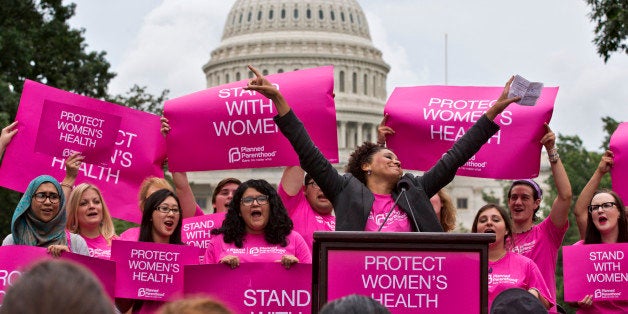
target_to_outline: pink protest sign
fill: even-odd
[[[612,189],[619,194],[621,198],[625,200],[628,199],[628,180],[625,179],[628,177],[628,123],[621,123],[612,135],[610,141],[610,150],[612,150],[614,154],[614,165],[611,169]]]
[[[35,151],[47,154],[53,157],[67,156],[69,151],[79,151],[85,156],[85,162],[106,166],[111,162],[110,158],[113,152],[118,129],[120,125],[121,117],[98,111],[48,100],[44,100],[35,147]]]
[[[328,250],[328,261],[327,300],[331,301],[353,293],[369,296],[377,300],[394,313],[455,313],[463,309],[468,313],[480,313],[480,254],[476,252],[439,252],[417,251],[372,251]]]
[[[195,171],[268,167],[298,165],[298,158],[291,145],[280,132],[273,119],[277,112],[272,102],[257,92],[244,90],[247,80],[219,86],[167,101],[164,107],[164,115],[169,121],[171,132],[167,137],[168,157],[170,171]],[[335,108],[333,96],[333,66],[328,66],[267,76],[269,80],[279,88],[288,103],[303,122],[310,136],[330,162],[338,163],[338,155]]]
[[[216,214],[212,214],[187,218],[183,219],[182,230],[182,241],[188,244],[205,250],[212,236],[210,232],[213,229],[220,228],[225,217],[225,213],[220,213]]]
[[[598,244],[563,246],[564,299],[567,302],[574,302],[581,301],[585,295],[592,295],[594,300],[628,300],[628,262],[627,257],[628,247],[628,243],[618,243],[616,244]]]
[[[114,261],[91,257],[78,254],[66,252],[62,254],[61,258],[73,261],[82,265],[91,271],[98,279],[101,283],[105,291],[111,299],[115,298],[115,280],[116,264]]]
[[[387,138],[387,144],[397,155],[402,162],[404,168],[425,171],[432,167],[440,158],[495,102],[504,87],[417,86],[419,87],[399,87],[395,89],[386,104],[385,111],[390,115],[387,124],[395,130],[396,134]],[[457,175],[501,179],[535,178],[539,175],[541,145],[540,141],[546,130],[543,123],[550,121],[558,87],[544,88],[535,106],[531,107],[512,104],[501,114],[496,117],[495,121],[501,128],[477,154],[458,170]]]
[[[163,301],[167,301],[183,292],[183,282],[184,278],[183,269],[184,265],[198,264],[199,258],[199,248],[183,245],[179,245],[113,240],[111,257],[116,263],[116,273],[115,296],[124,298]]]
[[[32,246],[12,245],[5,246],[0,246],[0,306],[7,289],[15,283],[16,283],[24,270],[33,263],[40,260],[50,258],[47,252],[46,248]]]
[[[42,84],[26,80],[16,118],[18,132],[6,149],[0,168],[0,185],[13,190],[23,192],[31,180],[40,174],[48,174],[60,180],[65,176],[65,158],[70,149],[62,155],[54,156],[36,152],[36,144],[38,137],[44,103],[56,103],[63,108],[82,108],[87,110],[72,109],[74,114],[90,114],[91,120],[81,118],[85,124],[99,124],[96,119],[104,119],[109,116],[120,117],[119,127],[111,138],[115,139],[112,153],[107,157],[108,165],[84,163],[80,166],[76,184],[87,182],[95,185],[101,190],[105,201],[113,217],[139,223],[141,219],[137,197],[140,184],[146,176],[163,177],[162,162],[165,158],[165,141],[160,132],[160,120],[158,116],[118,105],[56,89]],[[60,112],[56,123],[67,122]],[[103,130],[103,137],[108,133]]]
[[[236,313],[311,313],[311,302],[312,268],[311,264],[295,264],[288,271],[278,263],[242,263],[239,267],[233,270],[222,264],[185,266],[185,295],[192,295],[201,293],[213,296],[224,302]]]

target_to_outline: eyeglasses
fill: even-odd
[[[263,205],[268,204],[269,198],[267,195],[260,195],[256,197],[245,197],[241,199],[241,203],[246,206],[252,206],[254,201],[256,201],[258,205]]]
[[[56,193],[50,193],[48,194],[43,192],[40,192],[33,194],[34,199],[39,202],[44,204],[47,198],[51,202],[49,203],[55,204],[59,203],[60,199],[60,195]]]
[[[596,212],[601,208],[605,210],[611,209],[613,206],[617,206],[615,202],[606,202],[598,205],[589,205],[588,207],[588,211],[591,213]]]
[[[157,210],[162,213],[167,214],[170,212],[171,212],[175,215],[179,215],[181,212],[180,208],[176,207],[169,208],[169,207],[165,205],[161,205],[156,207]]]
[[[313,187],[311,188],[320,189],[320,187],[315,181],[311,181],[309,182],[305,185],[310,185]]]

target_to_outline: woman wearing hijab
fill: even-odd
[[[62,251],[71,252],[89,256],[86,241],[79,235],[70,233],[65,230],[66,222],[65,197],[60,184],[56,179],[48,175],[41,175],[30,182],[14,212],[11,224],[11,233],[3,241],[2,245],[24,245],[46,247],[52,256],[59,256]]]

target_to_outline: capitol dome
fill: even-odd
[[[342,172],[351,151],[364,141],[376,141],[377,127],[381,120],[387,95],[386,82],[390,67],[383,61],[381,51],[373,46],[366,16],[356,0],[236,0],[227,17],[221,42],[211,53],[210,59],[202,68],[205,73],[207,88],[252,77],[245,65],[252,64],[265,75],[328,65],[334,65],[335,99],[340,163],[337,167]],[[213,186],[223,177],[252,178],[264,178],[274,184],[279,182],[282,169],[247,169],[193,174],[195,183],[206,182]],[[212,187],[196,188],[194,194],[206,192]]]

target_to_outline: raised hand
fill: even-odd
[[[495,104],[486,112],[486,117],[493,121],[495,117],[502,112],[512,103],[520,100],[522,98],[520,97],[507,98],[511,84],[514,79],[514,76],[509,79],[504,88],[500,96],[497,100]]]

